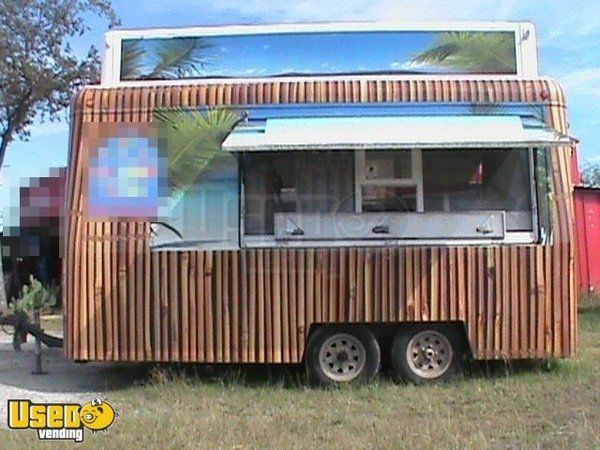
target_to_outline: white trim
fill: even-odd
[[[119,61],[119,67],[120,65],[120,51],[118,57],[115,54],[115,49],[116,45],[114,45],[107,32],[103,38],[104,50],[101,56],[101,82],[104,82],[106,80],[111,80],[113,77],[113,66],[114,61]],[[120,73],[119,76],[120,79]]]
[[[412,176],[417,182],[417,212],[423,212],[424,210],[423,176],[422,161],[422,149],[415,149],[411,151],[412,167]]]
[[[538,61],[537,38],[536,30],[534,24],[530,22],[520,22],[519,33],[516,44],[517,69],[520,67],[522,74],[530,74],[533,76],[538,76]]]
[[[199,27],[131,29],[111,30],[105,34],[102,75],[101,83],[105,86],[126,86],[173,85],[188,84],[192,81],[206,82],[207,80],[181,80],[137,81],[129,82],[120,80],[121,39],[165,38],[181,36],[221,36],[266,34],[370,31],[502,31],[513,32],[515,36],[516,62],[517,75],[499,75],[498,79],[531,77],[538,78],[536,33],[534,25],[529,22],[385,22],[377,23],[353,22],[346,23],[243,25]],[[269,78],[248,78],[248,80],[259,82],[282,79],[282,77],[273,77]],[[464,78],[490,79],[489,75],[471,75]],[[215,78],[210,81],[220,83],[230,79],[221,79]],[[439,78],[439,74],[424,77]]]
[[[218,36],[264,34],[301,33],[313,32],[384,31],[482,31],[490,30],[495,31],[518,31],[521,25],[533,26],[532,22],[520,21],[418,21],[407,22],[397,21],[395,22],[341,22],[268,24],[209,26],[140,28],[127,28],[110,30],[104,34],[108,37],[135,38],[174,37],[185,35]]]
[[[281,248],[285,247],[300,248],[325,248],[348,247],[377,247],[410,246],[424,247],[435,246],[468,246],[483,247],[496,245],[536,245],[533,233],[521,232],[507,232],[504,239],[480,239],[474,238],[453,240],[449,239],[430,240],[414,239],[407,240],[389,239],[351,240],[330,240],[326,241],[314,240],[285,241],[275,240],[274,236],[263,235],[245,236],[241,243],[241,248]]]
[[[361,183],[364,177],[364,174],[366,170],[366,155],[364,150],[354,151],[355,157],[355,175],[354,179],[355,201],[355,212],[360,213],[362,212],[362,192]]]
[[[289,152],[295,152],[314,151],[325,152],[359,151],[363,150],[374,151],[412,150],[417,143],[413,142],[357,143],[340,143],[330,144],[318,143],[271,145],[254,145],[250,147],[234,145],[230,142],[225,142],[223,152],[232,153]],[[539,148],[570,147],[574,146],[577,142],[576,138],[555,132],[554,136],[555,140],[547,140],[543,138],[537,140],[503,141],[498,140],[494,141],[452,142],[445,143],[445,141],[426,143],[418,143],[418,147],[423,150],[453,150],[458,149],[467,150],[490,149],[488,150],[511,148],[527,149],[533,147]]]

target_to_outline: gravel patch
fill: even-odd
[[[35,367],[35,359],[33,338],[29,337],[28,342],[23,344],[21,352],[15,352],[12,346],[12,337],[5,333],[0,333],[0,428],[7,428],[7,400],[12,399],[29,399],[35,402],[86,402],[96,395],[110,397],[110,391],[129,387],[148,375],[148,366],[140,364],[114,363],[78,363],[65,359],[61,349],[49,349],[42,345],[42,365],[47,374],[41,375],[31,374]]]

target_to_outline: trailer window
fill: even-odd
[[[532,202],[532,182],[530,166],[530,150],[508,149],[506,150],[435,150],[422,152],[424,211],[462,212],[473,211],[505,211],[507,231],[533,231]]]
[[[243,228],[242,245],[344,245],[344,242],[406,240],[437,241],[480,239],[514,242],[531,242],[539,231],[536,204],[536,187],[533,176],[533,152],[528,149],[513,149],[415,150],[246,152],[243,156]]]
[[[244,158],[244,231],[246,235],[274,235],[274,218],[276,213],[330,213],[354,211],[354,182],[353,178],[354,156],[353,152],[302,152],[262,153],[246,154]]]

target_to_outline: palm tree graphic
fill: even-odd
[[[202,75],[204,69],[213,60],[208,51],[214,46],[208,39],[196,37],[192,38],[180,38],[162,39],[152,47],[137,39],[126,39],[122,41],[121,50],[121,80],[147,79],[149,80],[187,78]]]
[[[155,118],[159,126],[159,136],[166,140],[169,188],[173,192],[177,191],[184,192],[191,188],[197,181],[213,164],[220,160],[232,156],[221,150],[222,142],[241,119],[239,115],[225,108],[217,108],[203,112],[196,110],[174,109],[160,109],[156,111]]]
[[[434,64],[466,72],[504,74],[516,74],[516,53],[513,33],[485,32],[445,32],[440,34],[435,43],[432,47],[414,56],[411,61],[415,63],[423,63]]]

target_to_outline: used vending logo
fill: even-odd
[[[74,403],[34,403],[29,400],[17,399],[8,401],[8,428],[13,429],[36,429],[39,440],[72,440],[76,442],[83,442],[85,428],[91,430],[94,434],[100,431],[107,431],[118,415],[109,403],[97,397],[82,405]]]

